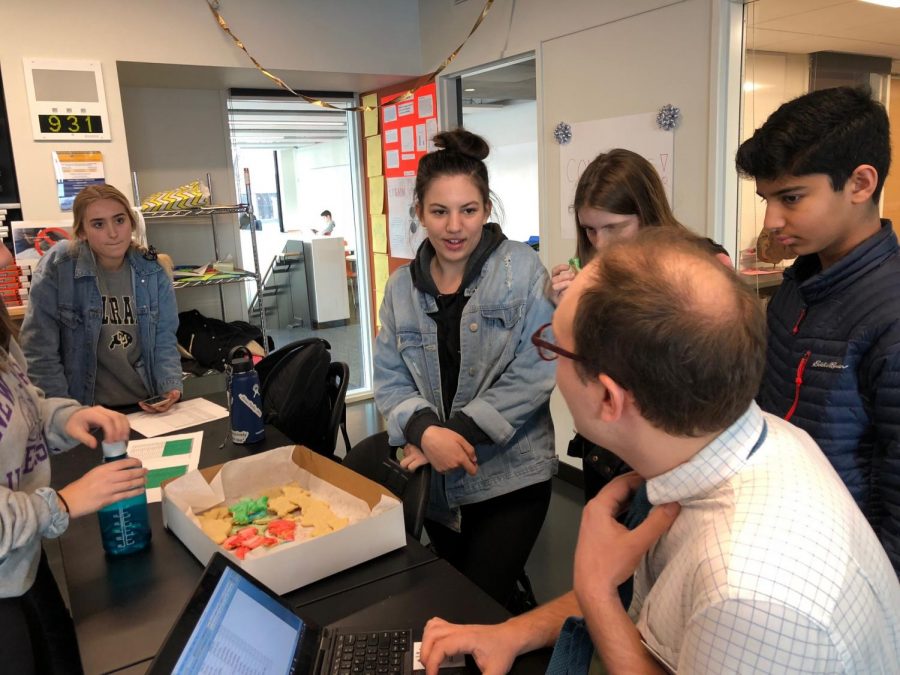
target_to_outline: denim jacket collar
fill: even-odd
[[[432,295],[423,291],[416,289],[422,309],[427,315],[438,311],[437,301]],[[463,291],[464,295],[469,298],[476,293],[482,280],[486,274],[486,270],[489,264],[490,260],[485,262],[478,276],[473,279]]]
[[[72,242],[70,253],[76,258],[75,271],[74,275],[76,279],[87,276],[93,277],[97,276],[97,268],[95,259],[88,244],[82,240]],[[141,276],[146,276],[152,273],[156,273],[160,268],[144,258],[142,254],[132,245],[126,253],[126,259],[135,273]]]

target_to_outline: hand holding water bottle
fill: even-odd
[[[140,489],[123,491],[121,499],[101,508],[98,512],[103,547],[107,554],[115,556],[135,553],[144,549],[149,545],[152,534],[149,519],[146,493],[142,485]],[[110,441],[104,440],[102,444],[105,466],[134,462],[135,458],[129,458],[126,451],[127,445],[125,441]]]
[[[121,462],[107,463],[96,467],[77,480],[58,491],[68,506],[70,517],[78,517],[95,512],[106,506],[121,500],[142,495],[145,491],[144,486],[147,470],[143,468],[138,458],[127,458]]]
[[[143,493],[146,470],[142,468],[140,460],[132,457],[122,462],[104,464],[93,469],[77,480],[58,491],[71,517],[78,517],[95,512],[104,507],[125,498],[134,497]],[[129,426],[127,418],[120,413],[96,406],[81,409],[72,414],[65,426],[66,434],[92,448],[97,447],[97,440],[90,432],[91,428],[101,427],[105,439],[115,442],[128,440]]]

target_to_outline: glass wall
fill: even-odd
[[[865,85],[871,88],[873,97],[885,104],[894,126],[900,121],[900,111],[891,102],[891,92],[900,87],[900,40],[894,28],[899,11],[864,3],[811,3],[806,0],[758,0],[745,5],[744,26],[745,54],[742,87],[741,141],[749,138],[782,103],[812,90],[842,85]],[[780,284],[780,271],[793,261],[766,262],[759,259],[762,249],[756,244],[763,227],[765,204],[755,193],[755,182],[743,179],[740,183],[738,241],[740,270],[763,289]],[[885,217],[891,217],[893,205],[900,200],[900,187],[889,181],[884,189],[883,208]]]
[[[362,233],[361,199],[354,113],[324,109],[294,97],[248,95],[232,92],[228,107],[237,194],[248,201],[242,172],[248,168],[251,178],[251,200],[255,219],[242,225],[241,237],[244,260],[252,260],[250,227],[255,227],[264,292],[262,297],[248,296],[251,321],[265,311],[268,330],[277,347],[311,336],[322,337],[332,345],[332,359],[346,362],[350,368],[349,393],[361,396],[371,391],[371,337],[366,276],[357,269],[357,250],[365,238]],[[351,99],[327,99],[338,106],[354,105]],[[321,214],[330,211],[333,228]]]

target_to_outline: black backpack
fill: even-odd
[[[260,379],[264,421],[274,426],[296,443],[304,445],[319,453],[333,458],[338,426],[342,432],[346,447],[350,447],[346,426],[345,397],[349,370],[343,362],[331,362],[330,344],[322,338],[306,338],[289,344],[266,356],[255,366]]]
[[[215,318],[207,317],[197,310],[189,310],[179,313],[179,324],[176,334],[179,344],[192,355],[195,360],[204,367],[216,369],[222,371],[230,351],[233,347],[246,344],[252,340],[264,345],[260,328],[243,321],[226,322]]]

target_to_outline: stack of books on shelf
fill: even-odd
[[[27,265],[11,265],[0,270],[0,295],[7,307],[20,306],[25,304],[31,283],[31,268]],[[3,208],[0,211],[0,238],[12,251],[9,222],[7,220],[7,209]]]
[[[234,268],[233,265],[229,268],[217,268],[213,263],[204,266],[179,265],[174,268],[174,278],[176,282],[199,281],[217,281],[252,276],[249,272]]]
[[[21,306],[26,304],[30,288],[32,273],[31,267],[26,264],[21,265],[14,264],[0,270],[0,295],[7,307]]]

